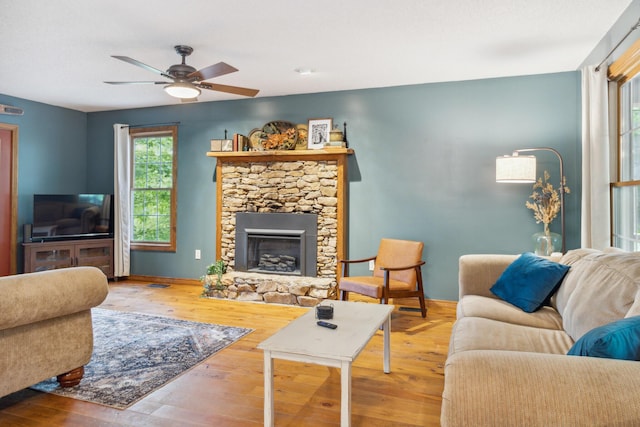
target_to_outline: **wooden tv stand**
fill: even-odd
[[[23,243],[24,253],[24,272],[26,273],[79,266],[94,266],[101,269],[109,279],[114,278],[113,257],[114,238],[109,238],[96,239],[66,240],[56,241]]]

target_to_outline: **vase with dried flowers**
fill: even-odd
[[[557,190],[549,181],[550,175],[546,170],[543,175],[533,184],[533,192],[529,197],[530,201],[526,201],[525,206],[533,211],[536,223],[543,223],[544,227],[544,232],[533,234],[534,246],[534,250],[537,255],[549,256],[557,249],[561,247],[561,237],[559,234],[550,232],[549,226],[561,209],[561,205],[559,191],[563,191],[566,194],[570,193],[570,189],[566,185],[566,179],[563,175],[560,186]]]

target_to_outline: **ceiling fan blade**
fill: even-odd
[[[161,75],[165,77],[171,78],[171,76],[167,74],[163,71],[126,56],[122,56],[112,55],[112,57],[123,61],[140,67],[157,74]]]
[[[201,82],[196,86],[206,89],[223,92],[240,95],[252,97],[256,96],[260,90],[233,86],[211,83],[205,82]]]
[[[219,62],[219,63],[206,67],[192,73],[191,73],[186,77],[190,79],[194,78],[199,81],[206,80],[234,72],[238,71],[238,69],[223,62]]]
[[[120,85],[141,84],[171,84],[171,82],[163,81],[105,81],[103,82],[107,84]]]

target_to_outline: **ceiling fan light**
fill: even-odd
[[[190,99],[195,98],[199,96],[201,92],[197,87],[189,83],[178,82],[170,84],[164,87],[164,89],[169,95],[178,98],[185,99]]]

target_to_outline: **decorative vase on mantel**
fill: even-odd
[[[549,224],[545,223],[544,226],[544,231],[533,234],[534,253],[539,256],[550,256],[554,252],[560,251],[562,244],[562,238],[560,234],[556,233],[550,232],[549,228]]]

